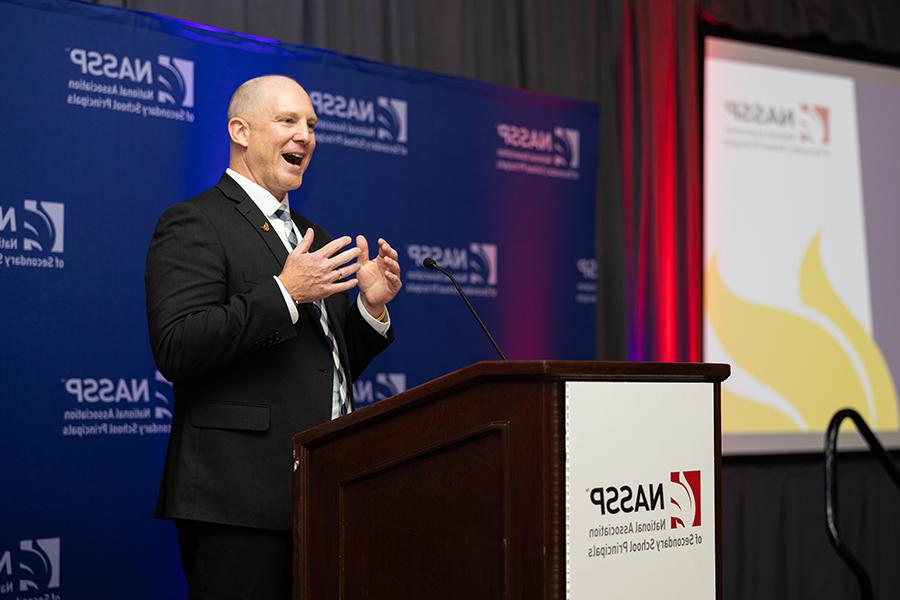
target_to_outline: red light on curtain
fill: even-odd
[[[636,360],[698,360],[700,356],[700,266],[699,132],[694,54],[695,2],[689,1],[675,3],[634,0],[625,2],[620,50],[620,99],[625,261],[629,315],[629,358]]]

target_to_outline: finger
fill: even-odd
[[[360,263],[365,264],[369,261],[369,252],[368,243],[365,237],[361,235],[356,235],[356,242],[357,248],[359,248],[361,252],[359,259]]]
[[[388,272],[392,272],[396,274],[400,274],[400,265],[397,261],[390,257],[384,257],[384,264],[387,265]]]
[[[333,271],[336,280],[346,279],[349,276],[354,275],[361,268],[358,262],[338,268]]]
[[[389,288],[395,295],[402,287],[402,282],[400,278],[396,275],[392,273],[388,272],[384,274]]]
[[[385,240],[379,238],[379,245],[380,253],[384,256],[388,256],[394,259],[394,260],[398,260],[399,256],[396,250]]]
[[[329,258],[344,247],[350,244],[353,240],[348,236],[342,236],[331,241],[318,250],[317,253]]]
[[[356,286],[358,281],[356,278],[353,278],[348,280],[337,282],[331,285],[332,294],[336,293],[340,293],[351,289]]]
[[[357,258],[360,254],[360,250],[358,247],[354,247],[334,256],[327,260],[327,269],[335,269]]]
[[[294,252],[303,253],[307,253],[312,244],[314,239],[314,232],[312,228],[308,228],[303,235],[301,240],[299,244],[295,247]]]

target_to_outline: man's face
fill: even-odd
[[[310,162],[315,146],[314,128],[317,118],[308,94],[296,83],[287,79],[277,78],[265,83],[259,91],[259,97],[252,111],[244,118],[248,124],[245,162],[254,182],[268,190],[279,202],[286,193],[299,187],[304,173]]]

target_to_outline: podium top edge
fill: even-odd
[[[603,379],[628,380],[630,375],[641,381],[649,377],[665,380],[697,380],[711,382],[721,382],[730,375],[730,365],[717,363],[659,362],[539,360],[541,361],[481,361],[436,378],[434,383],[448,377],[513,376],[544,376],[556,379]]]
[[[396,395],[331,421],[326,422],[294,435],[294,447],[319,443],[334,435],[368,421],[376,420],[395,410],[402,410],[428,397],[432,397],[488,381],[518,380],[541,381],[683,382],[688,383],[720,383],[730,375],[730,365],[713,363],[639,362],[613,361],[545,361],[482,361],[448,373]]]

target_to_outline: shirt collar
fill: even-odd
[[[283,202],[279,202],[269,191],[242,175],[227,167],[226,172],[248,195],[266,217],[271,217],[280,207],[289,211],[289,199],[286,193]]]

